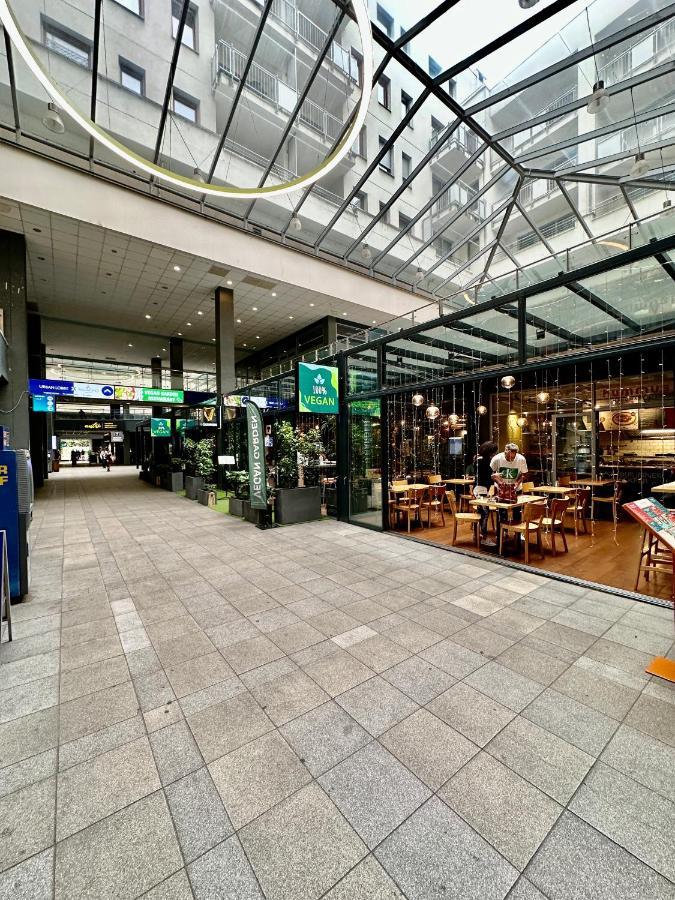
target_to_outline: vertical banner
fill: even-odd
[[[267,499],[265,463],[264,430],[260,409],[250,400],[246,407],[247,415],[248,437],[249,474],[250,488],[250,501],[252,509],[267,509]]]

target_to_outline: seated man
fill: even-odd
[[[498,491],[501,484],[514,485],[517,493],[521,490],[524,477],[528,471],[526,459],[519,451],[518,445],[514,443],[507,443],[503,453],[499,453],[492,458],[490,465],[492,472],[492,480],[496,483]],[[507,521],[507,510],[500,510],[500,521]],[[519,520],[519,510],[513,510],[513,521]]]

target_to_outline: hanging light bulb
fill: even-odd
[[[449,426],[449,422],[448,419],[444,419],[441,423],[442,427],[446,428]]]
[[[459,421],[459,417],[457,414],[453,413],[453,414],[449,415],[448,419],[449,423],[453,426],[457,425]]]
[[[662,208],[664,212],[672,212],[673,210],[673,206],[672,202],[668,197],[663,203]]]
[[[642,177],[648,173],[650,169],[650,165],[648,161],[646,161],[644,153],[640,152],[635,155],[634,161],[630,171],[630,178],[638,178]]]
[[[362,246],[360,254],[362,259],[365,261],[370,261],[372,257],[371,251],[367,243]]]
[[[511,375],[508,375],[501,378],[501,384],[505,389],[509,390],[513,388],[515,384],[515,377]]]
[[[425,276],[424,270],[420,267],[418,265],[416,272],[416,281],[419,282],[423,280]]]
[[[537,396],[537,400],[541,403],[547,403],[550,397],[549,393],[545,391],[541,391],[535,396]]]
[[[412,401],[413,405],[417,407],[421,406],[424,402],[424,396],[419,393],[417,393],[412,396]]]
[[[518,417],[516,421],[518,426],[522,429],[527,423],[527,418],[523,415],[522,415]]]
[[[431,405],[427,407],[425,412],[426,418],[430,420],[436,420],[440,414],[440,410],[436,405]]]
[[[482,416],[486,414],[487,412],[487,408],[486,406],[481,404],[477,407],[477,411],[478,415]]]
[[[55,103],[49,102],[47,106],[47,114],[43,117],[42,122],[47,129],[57,134],[63,134],[65,131],[65,126],[58,107]]]
[[[193,180],[203,183],[206,183],[206,179],[201,171],[198,167],[195,167],[193,171]]]
[[[593,87],[593,92],[589,98],[586,108],[587,112],[592,115],[597,115],[609,106],[610,98],[609,93],[605,87],[603,80],[598,80]]]
[[[292,229],[298,232],[302,230],[302,223],[299,217],[295,213],[291,219],[289,224]]]

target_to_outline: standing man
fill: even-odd
[[[492,470],[492,479],[497,485],[497,491],[502,484],[514,485],[516,493],[521,490],[524,477],[528,471],[526,459],[519,451],[518,445],[514,443],[507,443],[504,452],[496,455],[492,458],[490,466]],[[507,510],[500,510],[500,521],[507,521]],[[517,521],[519,517],[519,510],[513,510],[513,519]]]

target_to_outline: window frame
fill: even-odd
[[[412,162],[412,158],[409,154],[402,150],[401,159],[401,173],[402,181],[404,181],[411,175],[413,167]],[[412,188],[412,184],[407,187]]]
[[[394,17],[380,3],[376,3],[376,21],[378,25],[380,25],[390,39],[392,39],[394,31],[395,21]]]
[[[117,5],[121,7],[126,11],[138,17],[139,18],[144,19],[144,0],[136,0],[138,7],[138,11],[129,8],[126,4],[125,0],[113,0]]]
[[[178,116],[185,121],[198,125],[200,120],[200,103],[199,99],[194,97],[179,89],[174,87],[172,90],[172,97],[171,106],[173,114]],[[176,110],[176,100],[185,107],[194,109],[195,115],[194,119],[184,115],[180,112]]]
[[[181,40],[181,46],[191,50],[199,54],[198,23],[199,8],[192,2],[190,2],[185,25],[183,32],[183,40]],[[172,0],[171,7],[171,29],[172,39],[175,41],[177,35],[180,18],[174,14],[174,3],[181,3],[181,0]],[[193,44],[188,43],[184,40],[186,32],[189,28],[193,38]],[[190,25],[190,19],[191,15],[194,19]]]
[[[406,117],[409,113],[414,101],[412,96],[408,94],[405,90],[401,89],[401,98],[402,118]],[[414,117],[412,117],[407,120],[407,127],[414,130]]]
[[[391,111],[391,79],[384,75],[382,75],[377,83],[377,96],[378,104],[389,111]]]
[[[392,177],[394,177],[394,149],[392,145],[390,145],[385,155],[378,163],[378,169]],[[379,135],[379,150],[381,151],[387,143],[387,139]],[[385,165],[385,160],[389,159],[389,166]]]
[[[46,49],[59,55],[84,69],[91,71],[93,62],[93,44],[90,40],[47,16],[41,15],[42,42]],[[87,63],[82,62],[67,53],[63,52],[56,46],[49,46],[48,39],[50,35],[54,38],[72,46],[87,54]]]
[[[125,90],[139,97],[145,97],[146,73],[143,68],[123,57],[119,56],[118,60],[120,73],[120,86]],[[127,75],[136,78],[140,83],[141,91],[137,92],[123,83],[123,76],[126,70]]]

